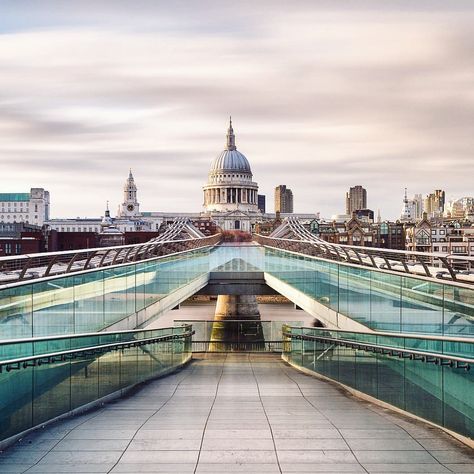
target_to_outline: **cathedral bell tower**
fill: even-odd
[[[129,174],[124,186],[124,197],[123,202],[120,209],[120,217],[135,217],[139,215],[139,204],[137,200],[137,187],[134,181],[134,179],[131,168]]]

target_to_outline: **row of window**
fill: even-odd
[[[14,202],[12,207],[11,202],[7,203],[3,202],[0,205],[2,209],[2,212],[19,212],[23,212],[23,208],[27,213],[29,209],[29,204],[27,203],[19,203],[18,208],[16,202]],[[34,208],[35,212],[38,212],[38,204],[34,204]],[[13,207],[14,211],[11,211],[10,208],[11,208]],[[4,210],[7,209],[7,211]],[[18,211],[16,210],[19,209]]]
[[[61,227],[58,226],[53,229],[60,232],[99,232],[100,228],[98,227],[83,227],[85,228],[77,227]]]
[[[13,223],[22,222],[29,223],[29,221],[27,218],[25,221],[23,216],[12,215],[14,216],[7,215],[6,218],[4,215],[0,215],[0,222],[4,222],[5,218],[7,220],[13,219]],[[38,219],[38,215],[35,215],[34,218],[36,220]]]
[[[5,255],[9,255],[13,254],[13,249],[15,254],[21,254],[21,244],[18,243],[14,244],[10,243],[6,243],[1,246],[0,247],[3,247],[3,250]]]
[[[451,252],[454,253],[467,253],[470,249],[466,246],[452,246],[451,248]],[[449,250],[448,246],[433,246],[433,252],[440,252],[438,251],[444,252],[448,252]],[[471,254],[474,254],[474,246],[471,246],[470,250]]]
[[[81,227],[71,226],[73,227],[68,226],[64,227],[65,226],[57,226],[52,229],[61,232],[98,232],[100,231],[100,227]],[[126,227],[120,230],[124,231],[128,231],[132,232],[143,228],[139,227],[136,228],[132,226],[128,228]],[[156,230],[158,230],[160,226],[159,224],[156,224]]]

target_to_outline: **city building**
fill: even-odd
[[[292,190],[286,189],[285,195],[288,199],[284,203],[287,212],[275,213],[266,213],[266,196],[258,194],[258,184],[254,182],[249,160],[237,149],[232,122],[230,122],[227,134],[226,147],[213,162],[209,171],[207,184],[203,187],[204,195],[204,210],[200,212],[179,213],[169,212],[141,211],[138,199],[138,187],[131,169],[122,189],[123,196],[115,218],[110,216],[114,227],[124,235],[125,243],[140,243],[147,235],[156,236],[177,218],[187,218],[205,235],[211,235],[220,230],[242,230],[248,232],[255,231],[257,222],[262,224],[261,229],[272,228],[275,221],[293,215],[305,220],[319,219],[319,213],[311,214],[293,214]],[[99,245],[99,236],[103,229],[103,217],[81,218],[52,218],[45,221],[48,234],[48,245],[50,250],[66,250],[83,247],[88,248]]]
[[[124,245],[125,240],[124,233],[117,228],[114,224],[113,220],[111,217],[107,202],[107,207],[103,218],[101,224],[101,230],[98,236],[99,246],[102,247],[110,247],[115,246]],[[133,184],[133,178],[130,170],[130,176]],[[136,186],[135,189],[136,192]]]
[[[373,228],[377,231],[375,247],[398,250],[406,250],[405,233],[405,225],[401,222],[396,222],[384,221],[374,225]]]
[[[360,209],[355,211],[354,211],[357,218],[362,221],[365,221],[370,223],[374,223],[374,211],[369,209]]]
[[[421,220],[423,216],[423,199],[421,194],[415,194],[413,198],[409,199],[407,193],[407,188],[405,188],[405,192],[401,211],[400,220],[403,222],[412,222]]]
[[[209,216],[223,230],[240,230],[251,232],[256,224],[263,217],[258,208],[258,184],[253,181],[253,176],[249,162],[245,156],[237,150],[233,128],[230,120],[227,136],[226,148],[213,160],[209,173],[207,184],[203,186],[205,215]]]
[[[41,227],[23,222],[17,223],[0,223],[0,257],[4,256],[17,255],[30,253],[45,252],[45,239]]]
[[[262,214],[265,214],[266,212],[266,196],[264,195],[258,194],[258,208]]]
[[[449,219],[460,220],[474,220],[474,197],[464,197],[458,199],[449,201],[445,207],[444,213],[444,217]]]
[[[427,214],[428,218],[435,218],[443,216],[445,205],[445,191],[441,190],[436,190],[428,195],[427,195],[424,201],[423,211]]]
[[[405,227],[406,250],[421,252],[432,252],[432,234],[431,229],[432,227],[426,212],[425,212],[421,221],[412,224]]]
[[[367,208],[367,193],[366,189],[359,185],[350,188],[346,195],[346,215],[351,216],[355,210],[356,211]]]
[[[377,240],[377,232],[371,223],[366,219],[359,219],[354,211],[352,217],[348,220],[334,220],[329,222],[316,220],[308,221],[304,225],[310,232],[324,240],[331,243],[337,243],[347,245],[352,245],[370,247],[374,247]]]
[[[293,192],[288,188],[284,185],[280,185],[275,188],[274,202],[275,200],[275,212],[286,213],[293,213]]]
[[[119,208],[118,217],[121,218],[127,217],[128,218],[132,217],[136,217],[140,215],[139,208],[139,204],[137,198],[137,189],[131,169],[130,169],[128,178],[125,183],[123,191],[124,195],[122,204]]]
[[[49,218],[50,208],[50,197],[49,192],[42,188],[31,188],[29,193],[0,193],[0,223],[20,223],[33,224],[41,227]]]

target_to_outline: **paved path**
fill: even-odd
[[[276,355],[222,354],[196,360],[184,370],[176,374],[150,383],[131,397],[107,405],[102,409],[52,425],[28,437],[0,456],[0,472],[57,473],[237,473],[412,473],[474,472],[474,461],[471,451],[439,430],[410,420],[346,395],[330,384],[302,374],[287,366]]]

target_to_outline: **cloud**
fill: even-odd
[[[101,215],[105,199],[119,203],[129,166],[133,167],[143,210],[200,211],[203,186],[211,161],[223,147],[229,112],[233,114],[238,148],[249,157],[255,179],[271,204],[274,186],[287,183],[294,191],[296,212],[320,211],[327,216],[344,210],[344,194],[349,187],[360,183],[368,189],[369,205],[391,219],[398,215],[405,185],[411,193],[428,193],[434,188],[446,188],[448,195],[471,195],[474,170],[472,128],[474,105],[472,82],[474,71],[472,24],[474,11],[470,2],[416,2],[400,1],[383,4],[372,1],[279,2],[200,2],[191,10],[189,2],[113,2],[84,2],[71,6],[69,2],[45,1],[41,9],[31,2],[6,2],[4,33],[0,35],[0,152],[2,191],[23,191],[32,186],[44,186],[52,192],[53,215]]]

